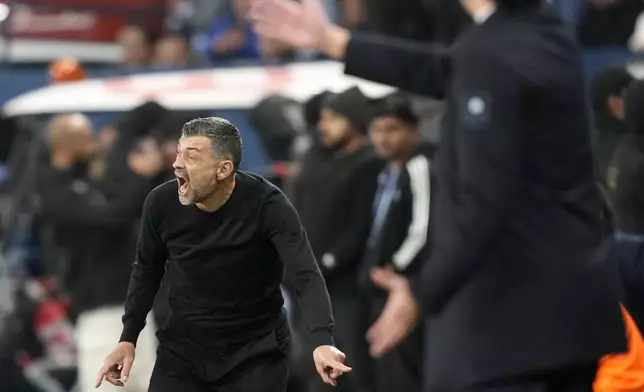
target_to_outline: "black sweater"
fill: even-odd
[[[149,194],[145,204],[136,258],[130,282],[123,320],[124,326],[121,341],[135,342],[144,325],[165,270],[166,259],[170,261],[172,268],[169,299],[171,314],[168,323],[203,346],[215,340],[218,344],[245,340],[269,332],[282,318],[283,297],[280,288],[283,277],[294,290],[309,328],[310,342],[314,347],[333,344],[332,333],[333,320],[327,290],[295,210],[280,190],[259,176],[239,171],[236,175],[236,186],[230,198],[219,210],[210,213],[201,211],[194,206],[182,206],[178,199],[176,181],[168,182],[158,187]]]

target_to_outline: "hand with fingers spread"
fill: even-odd
[[[326,345],[317,347],[314,351],[313,354],[314,361],[317,372],[325,383],[333,386],[337,386],[337,379],[345,373],[349,373],[352,369],[344,364],[346,358],[345,354],[339,351],[336,347]]]
[[[367,334],[367,340],[370,346],[370,352],[373,357],[379,357],[396,346],[413,330],[417,323],[420,316],[419,308],[411,291],[407,279],[389,269],[383,268],[377,268],[372,271],[371,277],[374,284],[380,288],[388,292],[388,299],[382,312],[376,322],[372,325]]]
[[[256,32],[269,39],[275,39],[294,47],[310,49],[321,49],[326,29],[330,26],[323,9],[317,0],[302,0],[301,4],[290,0],[252,0],[252,6],[250,16]]]
[[[134,344],[127,342],[121,342],[114,351],[105,358],[104,365],[100,370],[97,378],[95,387],[99,388],[104,380],[115,386],[123,387],[128,378],[132,367],[135,356],[135,348]]]

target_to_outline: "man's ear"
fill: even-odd
[[[227,178],[232,174],[234,170],[234,166],[231,160],[224,160],[219,163],[216,174],[219,181],[225,180]]]

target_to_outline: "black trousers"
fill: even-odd
[[[161,330],[157,333],[160,343],[157,353],[157,357],[148,392],[285,392],[288,381],[289,358],[291,343],[289,324],[285,322],[271,332],[247,341],[215,346],[211,343],[202,345],[188,340],[188,338],[166,330]]]
[[[538,375],[512,378],[486,383],[468,388],[457,392],[592,392],[597,368],[596,364],[576,366]]]

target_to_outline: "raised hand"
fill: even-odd
[[[252,0],[250,15],[255,31],[263,37],[277,40],[292,47],[307,49],[320,49],[323,43],[327,29],[330,25],[322,7],[317,0],[302,0],[301,4],[290,0]]]

